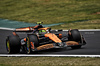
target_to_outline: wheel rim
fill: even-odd
[[[7,52],[10,53],[10,44],[8,39],[7,44]]]

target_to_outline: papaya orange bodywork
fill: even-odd
[[[15,30],[17,31],[26,31],[30,30],[30,27],[26,27],[28,28],[19,28]]]
[[[44,45],[37,47],[37,50],[42,50],[52,48],[54,47],[53,44],[48,44]]]
[[[62,42],[56,35],[51,33],[47,33],[46,35],[45,33],[45,37],[49,37],[49,39],[50,39],[57,43],[61,43]]]
[[[37,30],[46,30],[50,28],[48,27],[44,28],[40,28]]]
[[[79,43],[74,41],[67,41],[66,44],[69,45],[79,45]]]

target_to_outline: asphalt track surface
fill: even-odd
[[[59,49],[51,49],[39,51],[33,53],[34,55],[37,54],[39,55],[44,54],[53,54],[62,55],[60,54],[67,55],[100,55],[100,31],[80,31],[83,36],[84,36],[87,43],[86,45],[82,46],[82,48],[80,49],[71,49],[70,47]],[[11,35],[12,34],[12,30],[4,30],[0,29],[0,54],[7,54],[6,47],[6,36]],[[67,31],[63,32],[63,33],[67,33],[65,32]]]

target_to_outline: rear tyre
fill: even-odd
[[[68,36],[68,40],[71,41],[81,42],[81,35],[79,31],[77,30],[79,29],[75,29],[70,31],[71,32],[71,36],[69,33]],[[77,46],[73,46],[70,48],[74,49],[77,49],[81,48],[81,45]]]
[[[15,35],[11,36],[8,36],[6,40],[6,48],[8,53],[11,54],[19,53],[20,51],[21,43],[20,42],[20,38],[17,36],[13,36]]]
[[[73,41],[80,42],[81,40],[81,36],[79,31],[77,30],[79,29],[75,29],[70,31],[71,33],[71,35],[68,34],[68,39],[69,41]]]
[[[26,53],[28,54],[32,53],[31,42],[34,44],[34,48],[39,46],[39,41],[37,35],[33,34],[29,34],[27,38],[26,49]]]

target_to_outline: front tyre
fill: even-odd
[[[79,29],[74,29],[68,32],[70,32],[68,35],[68,40],[71,41],[81,42],[81,35],[79,31],[77,30]]]
[[[6,40],[6,48],[8,53],[11,54],[19,53],[20,51],[21,43],[20,42],[20,38],[17,36],[13,36],[15,35],[11,36],[8,36]]]
[[[26,48],[26,53],[28,54],[32,53],[32,50],[34,50],[36,46],[37,48],[39,45],[39,41],[37,35],[33,34],[29,34],[27,37]],[[32,45],[31,46],[31,44],[32,44]],[[33,44],[34,44],[34,45],[33,46]]]
[[[68,40],[71,41],[81,42],[82,40],[80,32],[79,33],[78,29],[73,29],[75,30],[70,30],[68,36]],[[73,46],[70,48],[74,49],[77,49],[81,48],[81,45],[77,45],[79,46]]]

